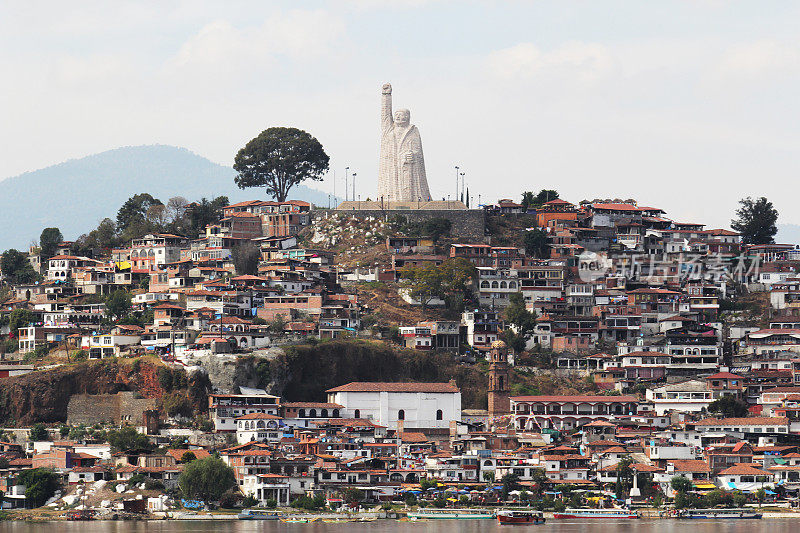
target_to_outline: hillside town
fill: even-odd
[[[552,190],[469,208],[466,202],[434,201],[383,209],[375,202],[347,201],[330,210],[301,201],[159,200],[145,194],[131,198],[112,219],[75,241],[65,241],[58,228],[47,228],[26,253],[11,249],[3,254],[0,377],[0,496],[3,512],[166,516],[218,507],[312,510],[454,508],[514,504],[564,512],[564,508],[671,509],[774,505],[788,510],[800,506],[800,247],[752,237],[757,220],[742,220],[743,232],[671,219],[665,207],[647,207],[631,199],[596,199],[571,203]]]

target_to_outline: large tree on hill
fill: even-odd
[[[749,412],[748,404],[738,399],[732,395],[725,395],[709,404],[707,408],[708,412],[726,418],[746,417]]]
[[[411,297],[420,302],[424,309],[435,297],[446,301],[448,310],[461,310],[471,283],[477,276],[477,269],[472,263],[463,258],[447,259],[439,266],[429,262],[402,272],[405,279],[404,285],[409,291]]]
[[[517,352],[525,351],[524,350],[528,340],[532,334],[536,324],[536,317],[535,313],[528,311],[522,293],[514,293],[509,296],[510,304],[505,310],[504,317],[507,323],[514,328],[509,327],[504,330],[502,336],[507,345]]]
[[[329,169],[329,157],[318,140],[306,132],[297,128],[273,127],[266,130],[250,141],[237,153],[233,167],[239,173],[235,178],[236,185],[242,189],[253,187],[265,187],[267,194],[281,202],[286,201],[291,188],[307,179],[321,181],[323,174]]]
[[[214,456],[192,461],[186,465],[179,478],[179,485],[182,492],[186,497],[199,499],[204,502],[217,501],[228,490],[236,486],[236,482],[233,470],[220,459]]]
[[[39,241],[40,253],[40,257],[42,261],[46,260],[54,256],[57,248],[60,243],[63,242],[63,236],[58,227],[51,227],[50,228],[46,228],[41,232]]]
[[[30,263],[26,255],[15,249],[10,249],[5,251],[0,259],[0,269],[4,277],[12,283],[16,284],[25,283],[31,283],[37,279],[37,274]]]
[[[116,223],[117,229],[121,234],[131,226],[144,224],[148,219],[148,212],[152,206],[158,205],[162,205],[161,201],[153,197],[147,193],[140,193],[129,198],[119,209]]]
[[[742,235],[742,243],[751,244],[769,244],[774,242],[774,237],[777,232],[778,211],[774,208],[773,204],[764,197],[755,199],[749,197],[739,200],[740,207],[736,212],[737,218],[731,221],[731,227]]]
[[[524,239],[525,248],[527,255],[539,258],[545,258],[549,257],[549,245],[547,235],[543,230],[536,228],[532,229],[532,230],[525,232]]]
[[[229,206],[229,200],[227,196],[219,196],[211,199],[210,201],[204,197],[200,200],[187,205],[183,208],[184,212],[183,216],[176,225],[180,227],[180,231],[187,235],[194,236],[204,233],[207,225],[217,223],[223,215],[224,207]]]

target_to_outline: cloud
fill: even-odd
[[[715,71],[718,77],[736,77],[755,78],[767,75],[797,75],[800,70],[800,46],[795,43],[789,43],[768,39],[737,45],[731,48],[724,54]]]
[[[227,71],[271,64],[283,58],[309,60],[325,55],[344,32],[344,23],[342,19],[322,10],[309,11],[294,10],[269,16],[260,26],[237,27],[226,20],[217,20],[207,24],[181,45],[177,53],[167,61],[168,68],[189,69],[220,69]]]
[[[563,74],[575,77],[584,81],[591,81],[609,72],[613,64],[612,56],[605,46],[593,43],[571,42],[549,51],[544,51],[531,42],[523,42],[508,48],[493,52],[489,55],[488,62],[489,69],[500,79],[509,81],[516,80],[529,80],[542,75]]]

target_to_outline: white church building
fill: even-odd
[[[449,429],[451,420],[461,421],[461,394],[454,382],[446,383],[408,383],[353,382],[327,390],[328,401],[344,406],[342,417],[368,419],[374,423],[392,429],[397,429],[399,420],[404,429]]]

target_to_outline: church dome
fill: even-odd
[[[501,340],[497,340],[493,342],[492,341],[491,348],[496,349],[505,349],[507,346],[505,342]]]

